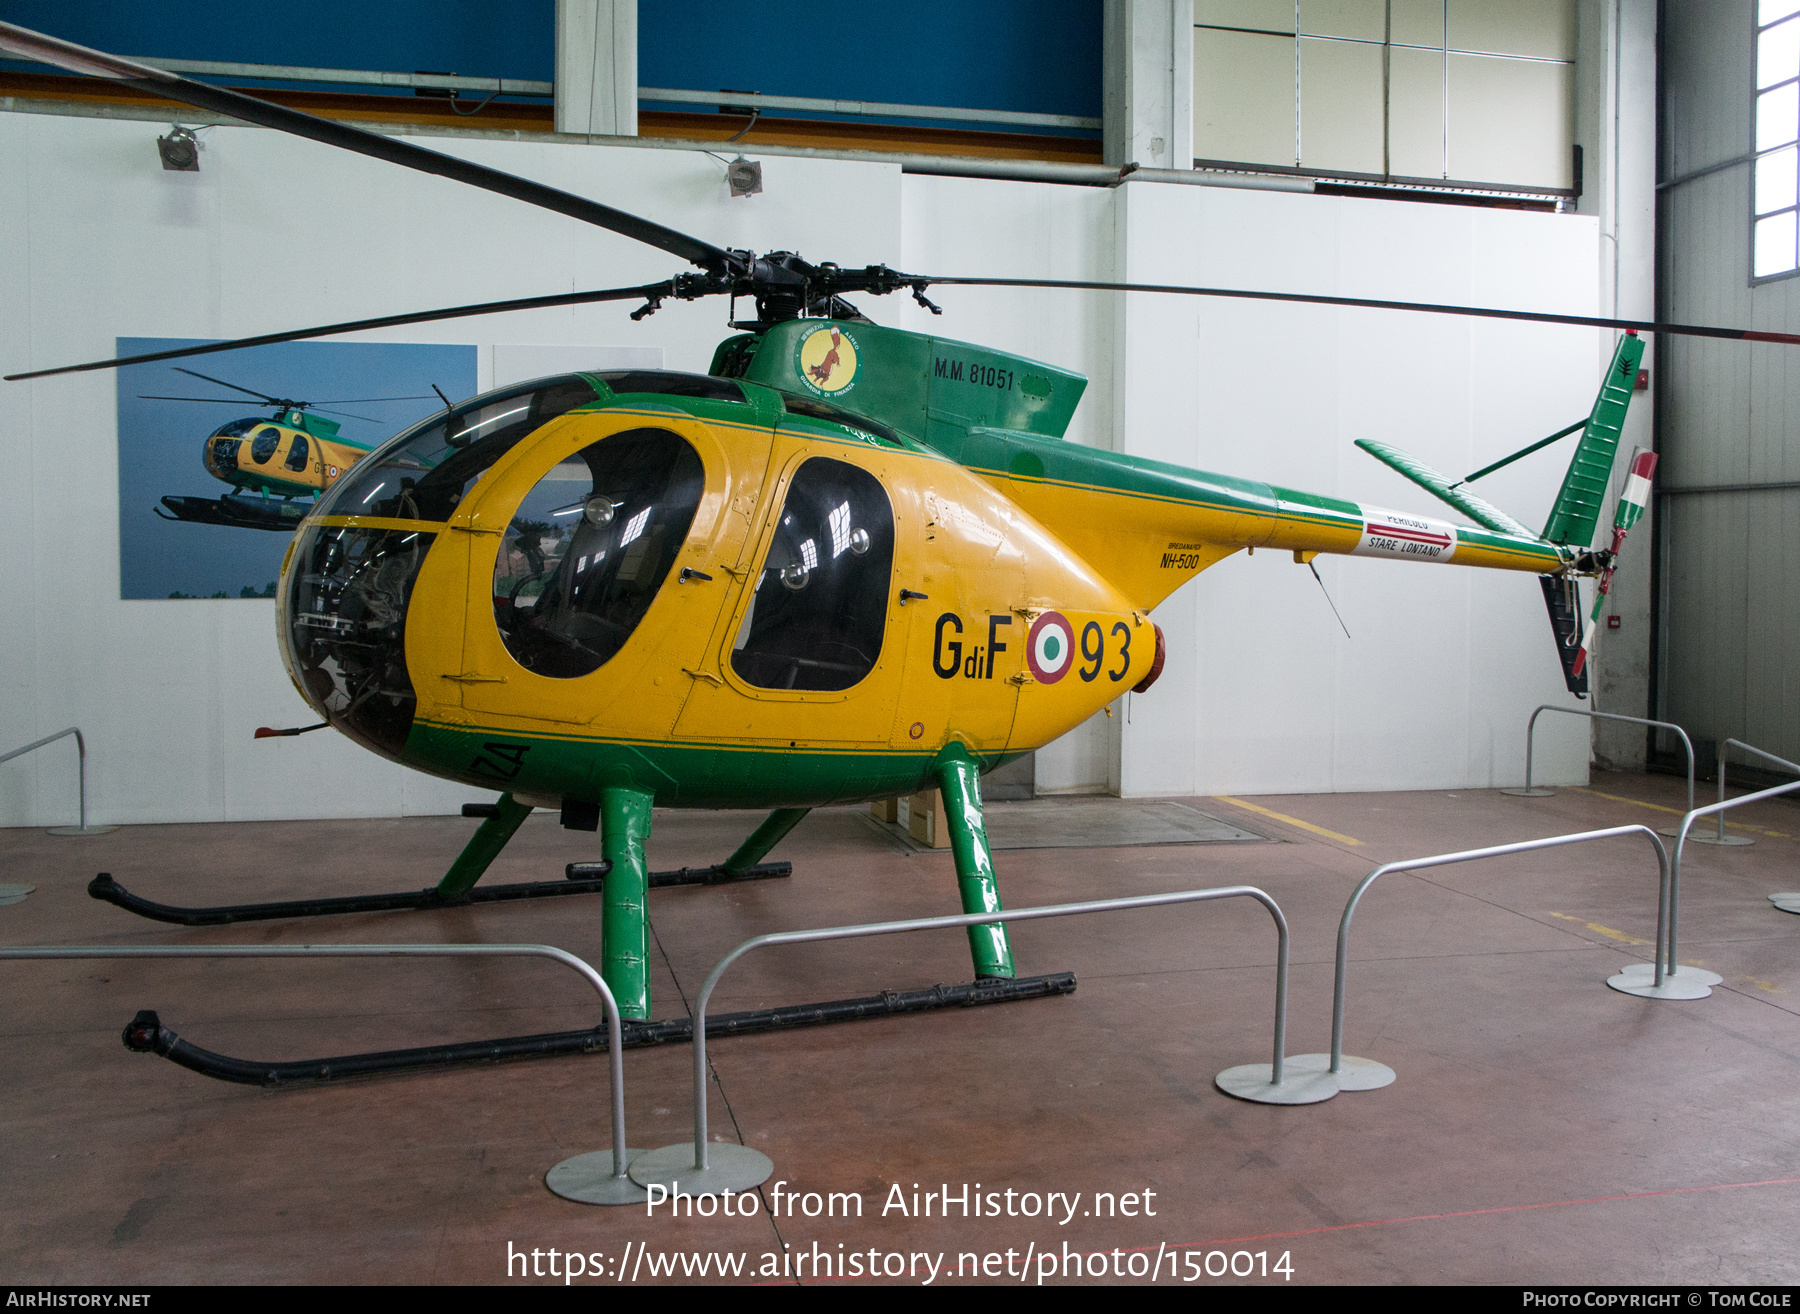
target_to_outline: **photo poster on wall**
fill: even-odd
[[[364,451],[443,407],[433,386],[455,403],[478,389],[478,349],[474,345],[295,342],[123,367],[117,373],[121,599],[271,598],[293,525],[310,508],[321,484],[331,483]],[[117,338],[118,355],[129,356],[205,344],[205,339]]]

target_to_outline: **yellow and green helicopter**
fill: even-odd
[[[355,398],[318,402],[279,398],[177,365],[175,371],[256,398],[273,409],[273,417],[253,416],[231,420],[212,431],[203,441],[202,463],[210,475],[232,486],[232,492],[219,499],[164,495],[156,512],[165,519],[289,532],[301,521],[319,495],[332,487],[371,447],[339,436],[340,424],[310,412],[327,406],[376,402],[434,400],[429,397]],[[231,405],[243,409],[245,402],[228,398],[138,394],[145,400]],[[370,419],[345,412],[326,411],[353,419]]]
[[[681,1038],[689,1022],[650,1022],[646,890],[785,873],[762,860],[811,808],[942,790],[963,910],[996,918],[970,930],[973,983],[716,1018],[708,1024],[730,1032],[1070,991],[1072,975],[1017,976],[983,823],[980,775],[1056,738],[1161,673],[1164,643],[1150,611],[1199,572],[1241,551],[1275,548],[1306,564],[1322,552],[1523,572],[1540,577],[1569,689],[1584,693],[1594,624],[1579,617],[1575,580],[1598,578],[1597,614],[1625,537],[1647,501],[1654,454],[1633,458],[1606,549],[1592,547],[1646,331],[1800,344],[1795,334],[1223,288],[914,275],[721,248],[582,196],[1,24],[0,49],[498,193],[646,242],[696,267],[660,283],[437,309],[11,376],[33,377],[506,310],[632,300],[639,320],[670,298],[749,297],[758,312],[718,348],[707,374],[619,371],[569,374],[498,390],[448,408],[362,457],[324,492],[290,544],[278,591],[278,642],[293,683],[324,721],[372,751],[424,772],[501,791],[476,833],[435,890],[195,910],[150,903],[102,875],[89,892],[142,914],[188,924],[600,893],[605,975],[628,1020],[628,1044]],[[1062,439],[1086,381],[1066,370],[967,343],[868,323],[844,297],[908,292],[931,311],[931,285],[1073,288],[1415,310],[1623,330],[1574,454],[1545,530],[1537,533],[1467,491],[1467,483],[1564,435],[1557,434],[1455,482],[1373,439],[1359,444],[1466,517],[1472,526],[1084,447]],[[196,1049],[144,1013],[125,1038],[213,1075],[258,1083],[600,1047],[604,1029],[300,1063],[257,1065]],[[767,809],[770,815],[724,862],[706,870],[651,874],[645,856],[653,806]],[[565,826],[600,831],[604,862],[571,866],[567,880],[488,888],[475,883],[534,807],[558,808]]]

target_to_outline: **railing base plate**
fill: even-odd
[[[1770,902],[1778,910],[1789,913],[1800,914],[1800,893],[1791,892],[1773,894],[1768,896]]]
[[[695,1143],[690,1139],[649,1152],[633,1160],[629,1170],[632,1180],[645,1187],[654,1184],[665,1186],[672,1196],[677,1190],[694,1196],[747,1191],[765,1182],[774,1171],[772,1160],[757,1150],[731,1142],[714,1142],[707,1145],[708,1168],[701,1170],[694,1167]]]
[[[1520,797],[1552,797],[1557,791],[1536,787],[1526,788],[1516,787],[1514,788],[1502,788],[1498,792],[1504,795]]]
[[[601,1205],[617,1205],[643,1203],[647,1197],[645,1189],[628,1177],[615,1177],[613,1152],[610,1148],[577,1155],[562,1161],[547,1171],[545,1185],[555,1194],[577,1203]],[[624,1155],[628,1165],[645,1152],[626,1148]]]
[[[1701,834],[1690,828],[1686,842],[1722,846],[1750,846],[1755,842],[1751,837],[1727,835],[1722,838],[1715,833]],[[1660,835],[1678,838],[1680,834],[1679,826],[1657,830]]]
[[[1614,990],[1644,998],[1675,1000],[1694,1000],[1710,997],[1711,987],[1722,983],[1723,977],[1704,969],[1681,965],[1677,971],[1666,975],[1661,986],[1655,984],[1655,964],[1643,963],[1628,966],[1607,980],[1607,985]]]
[[[120,828],[115,825],[96,825],[92,826],[56,827],[48,828],[46,833],[53,836],[65,837],[80,836],[90,836],[110,833]]]
[[[1371,1059],[1342,1055],[1339,1071],[1335,1074],[1339,1091],[1362,1091],[1380,1089],[1395,1082],[1398,1076],[1392,1068]],[[1284,1076],[1290,1071],[1296,1074],[1328,1073],[1330,1066],[1330,1055],[1325,1053],[1289,1056],[1284,1059]]]
[[[1227,1069],[1215,1078],[1215,1084],[1224,1093],[1243,1100],[1268,1104],[1299,1105],[1322,1102],[1335,1096],[1341,1090],[1337,1079],[1322,1068],[1309,1072],[1290,1069],[1288,1059],[1283,1060],[1283,1080],[1278,1084],[1272,1083],[1272,1064],[1247,1064]]]

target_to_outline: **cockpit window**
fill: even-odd
[[[648,428],[612,435],[557,464],[524,498],[505,533],[495,566],[493,600],[496,622],[508,651],[525,668],[553,678],[573,678],[593,672],[618,652],[645,615],[686,539],[704,488],[704,467],[691,446],[674,433]]]
[[[243,436],[263,421],[253,417],[231,421],[217,429],[212,436],[230,438]]]
[[[448,521],[472,485],[518,441],[556,417],[597,399],[593,387],[581,376],[561,376],[481,396],[414,426],[359,461],[323,500],[319,514],[367,516],[435,521]]]
[[[273,427],[264,427],[257,432],[251,445],[251,459],[258,464],[267,463],[279,446],[281,435],[280,430]]]
[[[879,656],[885,629],[894,537],[892,509],[880,482],[861,468],[825,457],[804,461],[792,481],[773,540],[736,639],[731,659],[733,670],[748,683],[761,688],[828,691],[847,689],[870,674]]]

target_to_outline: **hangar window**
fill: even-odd
[[[1792,275],[1800,265],[1800,234],[1797,230],[1797,194],[1800,190],[1800,65],[1800,0],[1759,0],[1757,19],[1754,130],[1752,281]]]
[[[750,685],[769,689],[829,691],[847,689],[869,674],[880,654],[886,623],[894,537],[892,507],[878,480],[859,467],[824,457],[802,463],[792,482],[773,539],[736,638],[731,659],[733,670]]]
[[[1576,0],[1507,4],[1448,0],[1194,0],[1194,152],[1197,166],[1230,170],[1252,166],[1355,184],[1409,188],[1412,200],[1454,194],[1531,198],[1544,209],[1573,196]]]
[[[505,533],[494,568],[493,603],[496,622],[508,651],[523,667],[546,676],[569,679],[595,671],[622,647],[648,610],[687,537],[704,487],[703,466],[690,444],[664,430],[640,429],[608,437],[556,465],[524,498]]]

